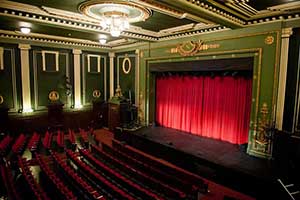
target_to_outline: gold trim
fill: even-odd
[[[127,57],[123,59],[122,65],[122,69],[125,74],[129,74],[131,70],[131,62],[129,58]],[[126,71],[126,62],[128,62],[128,68]]]
[[[242,38],[255,36],[264,35],[275,33],[277,34],[280,32],[278,31],[266,31],[268,32],[264,32],[251,34],[240,35],[235,37],[230,36],[226,36],[218,38],[214,38],[206,39],[204,40],[208,43],[209,42],[221,41],[233,39],[237,39]],[[151,50],[158,49],[169,48],[167,47],[172,47],[176,46],[176,45],[175,41],[173,44],[163,45],[162,45],[155,47],[151,47],[150,51]],[[149,51],[149,50],[148,46],[147,48],[140,48],[141,51]],[[172,40],[176,41],[176,38],[169,40],[172,41]],[[192,37],[200,37],[196,35]],[[118,50],[121,51],[122,51],[122,49]]]
[[[270,45],[274,43],[274,37],[269,35],[269,36],[266,37],[264,41],[266,43],[264,44]]]
[[[0,105],[3,104],[4,100],[3,96],[1,94],[0,96]]]
[[[275,117],[274,115],[276,114],[276,96],[278,95],[276,89],[278,84],[277,75],[277,70],[279,63],[278,58],[279,60],[279,48],[280,36],[278,31],[277,34],[277,39],[276,50],[275,54],[276,56],[274,68],[274,73],[273,90],[272,107],[273,109],[271,118],[273,122]]]
[[[97,90],[97,89],[92,92],[94,93],[92,93],[94,98],[98,98],[102,95],[101,94],[100,90]]]
[[[190,41],[179,44],[176,48],[171,48],[170,52],[173,53],[178,53],[182,55],[183,56],[191,56],[195,55],[198,51],[201,51],[211,49],[219,48],[220,46],[220,44],[204,44],[204,41],[202,40],[201,40],[194,42],[195,41]]]
[[[0,71],[3,70],[4,70],[4,55],[3,57],[4,53],[4,48],[2,47],[0,47]]]
[[[134,2],[130,2],[126,1],[126,2],[118,0],[115,0],[114,2],[107,0],[89,0],[91,1],[86,1],[80,4],[78,8],[79,11],[83,14],[92,18],[99,20],[100,19],[101,21],[102,17],[100,16],[98,16],[92,13],[90,13],[90,8],[93,6],[103,4],[109,4],[122,5],[130,7],[137,10],[141,11],[142,15],[137,19],[132,20],[129,15],[128,18],[129,22],[136,22],[143,21],[149,18],[152,14],[151,10],[140,5]]]
[[[60,100],[59,99],[59,93],[56,91],[51,91],[48,96],[49,100],[53,102],[54,101]]]
[[[268,120],[269,109],[267,103],[264,102],[262,106],[260,111],[261,115],[261,118],[259,119],[258,126],[257,135],[256,133],[255,140],[256,142],[261,145],[268,145],[269,143],[267,136],[267,130],[269,126],[269,118]]]

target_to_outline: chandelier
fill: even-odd
[[[132,2],[122,1],[109,1],[98,0],[94,1],[87,1],[80,5],[79,10],[84,14],[88,16],[98,20],[100,25],[104,31],[110,32],[113,37],[118,37],[125,30],[129,29],[131,23],[142,21],[146,20],[151,14],[150,10]]]
[[[130,28],[129,27],[128,13],[124,11],[125,12],[118,11],[116,6],[109,6],[111,7],[106,7],[108,11],[105,11],[102,16],[102,19],[100,23],[103,29],[108,29],[110,33],[113,37],[118,37],[121,33],[123,31]]]

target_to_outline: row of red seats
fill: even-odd
[[[153,177],[160,180],[165,183],[175,188],[183,191],[188,194],[193,194],[197,193],[198,188],[193,186],[184,180],[180,179],[179,180],[176,176],[172,176],[150,165],[128,155],[123,152],[122,152],[115,148],[113,148],[103,143],[101,143],[103,151],[125,162],[134,168],[136,168],[145,173],[149,174]]]
[[[79,131],[80,129],[80,136],[83,140],[83,142],[88,142],[88,132],[83,129],[80,128]]]
[[[104,177],[99,173],[95,171],[89,166],[83,162],[79,160],[76,154],[70,150],[66,150],[66,153],[69,159],[73,161],[77,167],[91,178],[95,180],[103,187],[108,191],[112,192],[115,197],[115,194],[118,198],[116,199],[122,199],[135,200],[135,198],[129,194],[119,188],[115,185],[113,184]]]
[[[198,187],[201,192],[205,192],[206,193],[208,189],[207,183],[205,183],[203,179],[179,168],[175,168],[165,164],[159,161],[160,160],[153,159],[149,157],[132,147],[128,145],[125,145],[120,142],[116,140],[113,140],[112,143],[114,148],[116,148],[130,156],[131,156],[139,160],[165,172],[173,176],[175,176],[183,180],[185,180],[190,184],[194,185],[194,187]]]
[[[73,130],[69,129],[68,131],[69,135],[69,139],[72,144],[75,144],[76,143],[75,134]]]
[[[13,140],[13,138],[9,135],[7,135],[0,143],[0,152],[1,156],[4,156],[8,150],[10,145]]]
[[[59,147],[64,147],[64,132],[63,132],[59,130],[57,132],[57,143]]]
[[[53,134],[48,132],[49,131],[47,131],[44,138],[43,143],[44,148],[49,149],[51,146],[52,138]]]
[[[36,132],[34,132],[31,138],[30,139],[30,140],[27,146],[30,151],[35,151],[37,150],[40,139],[40,135]]]
[[[82,188],[85,194],[89,194],[89,197],[92,199],[98,199],[105,200],[104,196],[98,193],[96,189],[94,188],[79,176],[78,175],[71,167],[66,164],[66,162],[61,159],[62,158],[57,155],[58,154],[53,152],[52,154],[51,154],[54,159],[54,160],[67,176],[73,180],[71,181],[73,181]]]
[[[36,181],[33,176],[29,168],[29,166],[25,158],[23,158],[19,156],[18,159],[18,164],[21,169],[22,173],[25,178],[26,182],[28,183],[30,187],[32,192],[34,193],[35,199],[40,200],[50,200],[50,199],[44,191]]]
[[[102,158],[116,166],[121,170],[143,183],[148,185],[153,188],[154,188],[159,191],[165,193],[169,196],[176,199],[182,199],[186,198],[186,194],[185,193],[166,184],[153,177],[152,177],[145,173],[137,169],[133,168],[124,162],[123,162],[101,150],[100,147],[99,147],[95,145],[91,145],[91,148],[92,152],[98,155]]]
[[[22,153],[22,152],[24,149],[26,141],[26,137],[22,132],[22,135],[21,133],[15,142],[12,147],[12,152],[16,154],[18,154]]]
[[[42,171],[45,173],[49,180],[47,181],[51,181],[56,188],[55,188],[59,193],[60,191],[60,195],[62,195],[63,199],[74,200],[78,199],[74,196],[74,195],[72,191],[66,186],[65,185],[56,175],[49,167],[45,162],[44,160],[39,154],[35,153],[35,156],[38,163]]]
[[[149,191],[142,186],[137,184],[131,180],[130,180],[119,173],[115,171],[108,166],[103,163],[99,160],[92,156],[92,154],[86,149],[79,149],[80,154],[84,156],[85,160],[86,159],[98,168],[103,172],[108,174],[116,178],[120,181],[124,183],[132,189],[139,193],[141,195],[146,199],[164,199],[151,191]]]
[[[4,162],[2,163],[0,163],[0,174],[2,179],[2,183],[4,183],[8,197],[8,199],[20,200],[21,199],[18,193],[17,192],[16,188],[14,184],[13,177],[10,169],[8,169],[8,165],[7,167]]]

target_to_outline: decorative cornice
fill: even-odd
[[[63,15],[50,15],[50,12],[38,12],[41,10],[36,7],[36,13],[31,13],[21,10],[13,10],[10,8],[3,8],[1,4],[0,11],[0,16],[3,16],[17,18],[22,20],[31,21],[64,27],[65,28],[71,28],[98,33],[104,33],[109,34],[109,32],[101,27],[98,22],[91,20],[87,21],[85,17],[79,21],[79,19],[70,17],[70,12],[66,12],[66,15],[62,16]],[[141,29],[134,26],[130,26],[132,27],[127,31],[120,34],[123,36],[151,41],[155,41],[157,39],[152,35],[156,36],[156,32]],[[39,13],[43,13],[43,15],[41,14]],[[63,12],[65,11],[60,11]]]
[[[268,17],[257,19],[251,20],[247,22],[247,26],[252,25],[254,25],[266,23],[273,22],[287,20],[285,21],[294,20],[299,20],[300,18],[300,14],[298,13],[291,15],[283,15]]]
[[[192,4],[198,7],[198,9],[199,9],[205,13],[212,14],[224,19],[225,20],[230,22],[239,26],[242,26],[247,23],[243,20],[237,17],[232,15],[231,13],[217,7],[212,4],[207,3],[207,1],[197,0],[182,0],[180,1],[184,1],[187,3]]]
[[[230,30],[231,29],[224,26],[215,26],[217,27],[210,28],[199,30],[187,32],[175,34],[162,37],[159,38],[159,41],[163,41],[173,39],[177,39],[185,37],[189,37],[199,35],[211,33],[223,31],[228,30]]]
[[[211,21],[198,16],[193,15],[189,13],[184,12],[173,9],[162,4],[157,3],[153,1],[147,0],[139,0],[135,3],[141,4],[139,5],[145,6],[155,11],[171,16],[175,17],[179,19],[184,19],[184,18],[199,22],[204,23],[211,24],[215,24]]]
[[[15,39],[25,41],[39,42],[46,43],[59,44],[76,46],[85,47],[97,48],[106,49],[111,49],[111,47],[107,46],[100,45],[98,42],[94,42],[92,41],[79,39],[62,37],[49,35],[33,33],[31,33],[27,35],[17,32],[2,30],[0,30],[0,38],[11,39]]]

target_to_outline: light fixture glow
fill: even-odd
[[[99,36],[99,40],[100,44],[105,44],[107,40],[107,36],[102,34],[100,35]]]
[[[80,104],[75,104],[74,108],[77,109],[81,109],[83,106]]]
[[[122,31],[129,29],[129,24],[128,17],[126,13],[118,12],[114,11],[116,12],[110,12],[104,13],[102,21],[101,20],[100,24],[103,28],[104,29],[108,29],[108,30],[113,37],[119,37]]]
[[[92,18],[99,20],[99,23],[102,28],[102,30],[107,31],[114,37],[118,37],[125,30],[129,29],[130,23],[141,22],[139,21],[144,21],[149,18],[152,13],[150,9],[144,7],[132,1],[121,1],[116,2],[104,1],[101,3],[103,1],[95,1],[91,3],[91,1],[85,1],[79,6],[79,10],[84,14]]]
[[[29,34],[31,31],[31,29],[27,27],[21,27],[20,30],[23,34]]]
[[[29,113],[33,112],[33,109],[31,108],[25,108],[21,111],[24,113]]]

